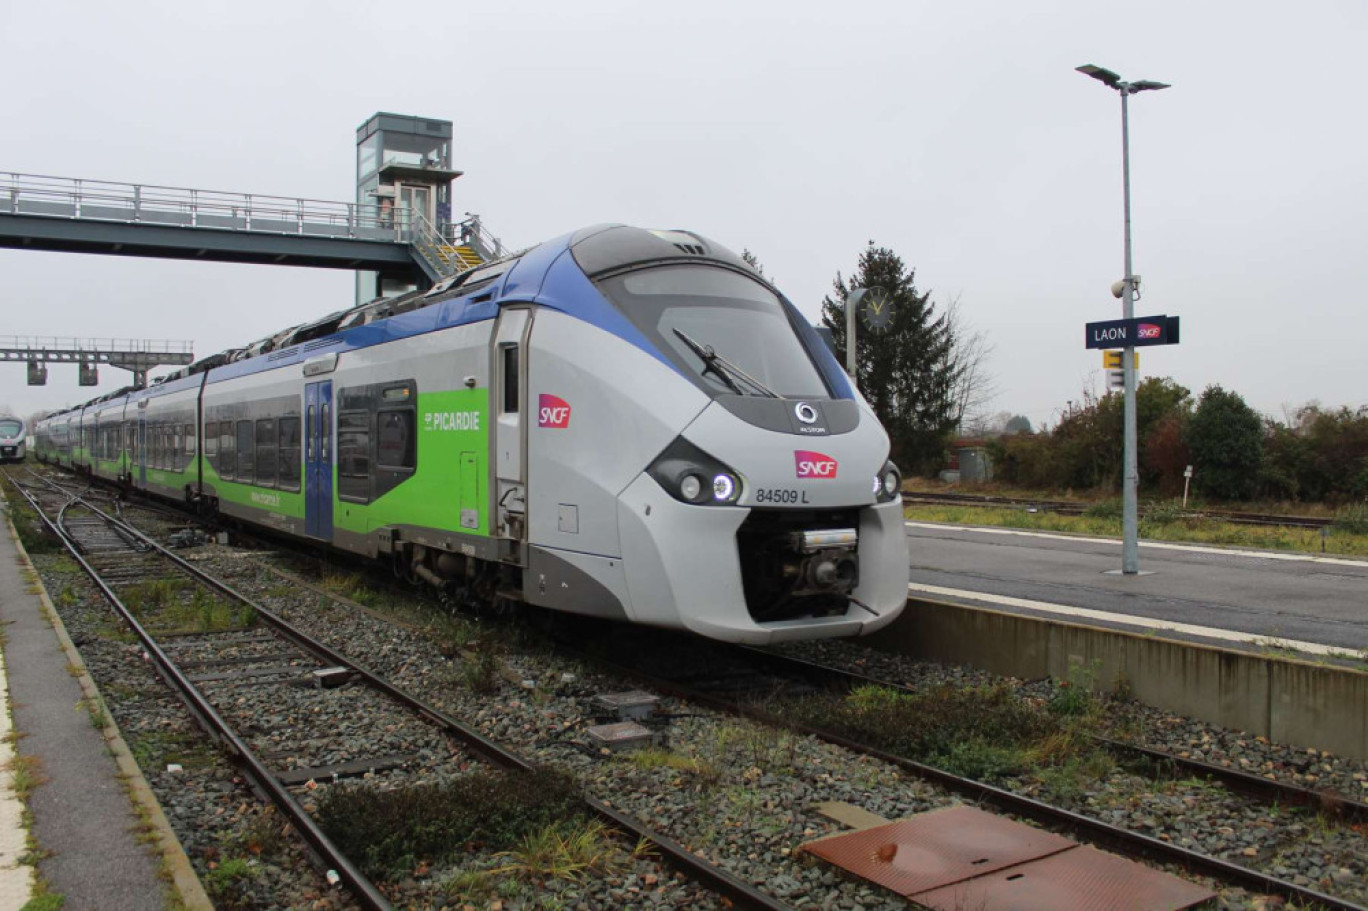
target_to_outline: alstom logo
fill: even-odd
[[[1162,331],[1161,326],[1150,323],[1141,323],[1138,327],[1137,334],[1139,339],[1155,339],[1160,338]]]
[[[571,406],[562,399],[554,395],[543,393],[539,395],[538,426],[544,428],[564,429],[568,428],[571,412]]]
[[[800,479],[834,479],[837,475],[838,464],[836,460],[824,454],[812,451],[799,450],[794,452],[795,458],[796,475]]]

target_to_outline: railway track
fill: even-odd
[[[1051,512],[1062,515],[1084,515],[1092,504],[1067,501],[951,493],[912,491],[902,493],[904,504],[918,503],[993,508],[1014,508]],[[1313,529],[1327,528],[1333,523],[1333,519],[1311,517],[1210,510],[1195,510],[1183,515],[1194,519],[1208,518],[1238,524],[1293,527]],[[1143,518],[1146,512],[1142,507],[1140,514]]]
[[[1366,907],[1256,870],[985,783],[939,769],[829,730],[790,721],[768,707],[787,699],[802,698],[815,693],[846,694],[858,687],[873,685],[910,693],[906,686],[833,667],[746,646],[676,642],[665,659],[658,650],[636,648],[634,657],[584,655],[585,660],[602,662],[653,691],[780,728],[793,730],[897,766],[912,775],[1004,813],[1020,816],[1129,856],[1180,866],[1228,885],[1278,897],[1301,907],[1364,911]],[[1338,815],[1344,822],[1368,822],[1368,805],[1335,795],[1292,786],[1234,770],[1112,740],[1099,743],[1124,761],[1146,764],[1169,773],[1210,779],[1233,791],[1272,805],[1305,807]]]
[[[390,901],[335,844],[304,808],[299,788],[356,775],[372,776],[436,761],[449,761],[454,750],[441,747],[447,737],[461,750],[498,769],[530,772],[533,764],[334,650],[245,595],[195,567],[126,522],[99,509],[79,490],[71,490],[30,472],[40,485],[14,484],[135,635],[161,678],[172,687],[196,718],[298,832],[327,871],[329,882],[341,881],[363,909],[390,909]],[[329,741],[328,728],[275,731],[266,751],[257,742],[263,733],[229,707],[244,687],[284,687],[291,693],[292,719],[322,715],[330,726],[338,724],[335,694],[345,685],[354,711],[350,724],[387,728],[387,739],[404,741],[405,752],[335,757],[324,763],[308,763],[311,745]],[[587,812],[639,843],[646,843],[670,865],[740,907],[785,911],[789,906],[692,853],[684,846],[585,792],[581,797]],[[170,578],[189,580],[220,602],[238,606],[239,612],[226,628],[204,633],[155,634],[127,602],[165,588]],[[315,711],[315,699],[334,703],[327,712]],[[202,614],[210,602],[195,600]],[[356,695],[355,686],[365,686],[365,697]]]

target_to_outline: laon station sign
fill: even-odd
[[[1093,349],[1124,348],[1174,344],[1179,343],[1179,316],[1154,316],[1089,323],[1085,324],[1086,348]]]

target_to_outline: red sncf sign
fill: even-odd
[[[834,479],[837,475],[838,463],[834,458],[818,452],[802,450],[794,451],[796,475],[799,479]]]
[[[571,413],[571,407],[566,401],[554,395],[543,393],[539,395],[538,426],[544,428],[564,429],[568,427]]]

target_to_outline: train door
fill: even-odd
[[[527,309],[506,309],[501,312],[495,336],[491,361],[496,379],[493,407],[496,418],[492,439],[495,482],[492,486],[494,523],[493,535],[521,542],[526,536],[527,522],[526,467],[527,341],[532,321],[532,312]]]
[[[333,528],[333,473],[332,380],[305,384],[305,481],[306,501],[305,531],[308,536],[331,540]]]
[[[145,400],[139,407],[134,455],[138,480],[138,488],[146,489],[147,437],[147,427],[145,411],[140,410],[146,406]]]

